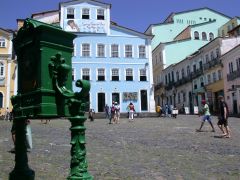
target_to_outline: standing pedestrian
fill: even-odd
[[[94,109],[90,108],[89,111],[89,117],[90,121],[94,121],[94,116],[92,115],[96,113],[95,112]]]
[[[113,100],[112,106],[110,108],[110,113],[109,124],[112,124],[112,119],[114,124],[115,120],[114,117],[115,119],[115,109],[114,102]]]
[[[212,132],[216,132],[215,131],[214,127],[211,121],[211,117],[209,116],[211,116],[208,104],[207,105],[206,100],[202,100],[202,105],[204,106],[203,109],[203,115],[201,124],[199,129],[196,129],[197,132],[201,132],[202,130],[203,124],[204,126],[205,121],[209,121],[208,122],[210,125],[212,129]]]
[[[105,118],[108,119],[110,118],[109,106],[106,104],[104,108],[105,112]]]
[[[228,138],[230,138],[230,130],[228,124],[228,108],[227,104],[224,100],[224,97],[220,95],[218,98],[219,100],[219,116],[218,118],[219,120],[217,124],[218,124],[218,126],[222,132],[223,133],[222,136]],[[225,127],[225,131],[224,132],[223,126]]]
[[[130,102],[129,107],[129,120],[132,121],[133,121],[135,109],[133,104],[134,103]]]
[[[8,107],[7,106],[5,113],[5,115],[4,120],[9,121],[10,119],[10,112]]]

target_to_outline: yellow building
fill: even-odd
[[[240,23],[240,19],[239,17],[235,17],[233,18],[218,29],[218,33],[220,37],[228,37],[230,36],[229,32],[236,28]]]
[[[14,36],[15,32],[14,31],[0,28],[0,101],[1,115],[4,115],[7,108],[11,111],[12,107],[10,99],[12,95],[16,94],[16,80],[17,74],[16,70],[17,70],[16,62],[14,53],[13,48],[12,40]]]

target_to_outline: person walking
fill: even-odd
[[[203,124],[204,126],[205,121],[209,121],[208,122],[210,125],[212,129],[212,132],[215,132],[215,130],[211,120],[211,119],[210,115],[211,116],[208,104],[207,105],[206,100],[202,100],[202,105],[204,106],[203,109],[203,115],[201,124],[199,129],[196,129],[197,132],[201,132],[202,130]]]
[[[116,124],[121,123],[119,122],[120,118],[120,107],[118,103],[116,101],[114,107],[115,105],[115,120]]]
[[[134,120],[134,114],[135,110],[134,106],[132,102],[130,102],[129,107],[129,120],[132,121]]]
[[[219,97],[218,95],[219,103],[219,114],[218,118],[219,120],[217,124],[220,129],[221,130],[223,134],[221,135],[224,137],[228,138],[232,137],[230,135],[230,130],[228,124],[228,106],[226,102],[224,101],[224,97],[220,95]],[[223,126],[225,127],[225,131],[224,132]]]

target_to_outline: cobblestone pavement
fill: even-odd
[[[195,129],[200,127],[200,121],[198,116],[191,116],[179,115],[177,119],[167,118],[137,118],[134,122],[130,122],[126,119],[121,119],[121,124],[108,124],[108,121],[104,119],[98,119],[93,122],[86,121],[87,157],[89,166],[88,171],[94,176],[95,180],[158,180],[167,179],[188,180],[197,179],[201,180],[206,179],[217,180],[240,179],[240,118],[229,118],[229,122],[232,134],[231,139],[223,138],[216,138],[221,133],[217,127],[215,133],[211,132],[210,126],[206,123],[203,129],[205,132],[195,132]],[[66,179],[69,173],[70,155],[70,130],[69,132],[70,122],[67,120],[53,120],[48,124],[43,124],[38,120],[31,121],[33,140],[33,148],[29,155],[29,165],[35,172],[36,175],[35,180],[57,180]],[[12,147],[11,135],[10,134],[11,123],[0,120],[0,180],[8,179],[8,175],[14,167],[14,155],[8,152]],[[217,118],[213,116],[213,122],[216,126]]]

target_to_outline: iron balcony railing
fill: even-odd
[[[217,58],[214,59],[204,64],[203,65],[204,70],[206,70],[210,69],[215,66],[218,65],[222,65],[221,59]]]
[[[231,81],[237,78],[240,78],[240,69],[236,69],[238,70],[231,72],[233,73],[227,74],[227,81]]]

